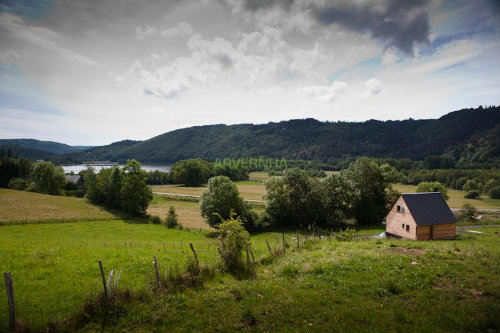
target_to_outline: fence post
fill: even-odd
[[[282,234],[283,250],[284,255],[286,252],[286,247],[285,236],[286,235]]]
[[[272,257],[274,256],[273,252],[271,248],[267,239],[265,239],[268,249]]]
[[[249,248],[250,253],[252,258],[253,264],[255,264],[255,260],[254,255],[251,248]]]
[[[9,310],[9,332],[14,332],[15,330],[16,323],[15,314],[15,302],[14,297],[13,282],[10,271],[3,274],[5,275],[4,276],[7,293]]]
[[[104,291],[105,299],[107,303],[108,300],[108,293],[107,289],[105,276],[103,266],[102,261],[99,261],[99,265],[102,278]]]
[[[156,277],[157,284],[157,288],[161,287],[160,286],[160,275],[159,273],[157,259],[155,255],[154,257],[154,261]]]
[[[190,247],[194,255],[196,266],[198,269],[199,267],[199,263],[197,254],[192,243],[190,243]]]

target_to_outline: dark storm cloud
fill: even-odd
[[[389,47],[391,46],[396,48],[408,55],[414,55],[414,43],[421,43],[428,44],[430,28],[428,13],[426,7],[429,1],[425,0],[391,0],[386,9],[382,11],[377,11],[371,7],[350,3],[338,3],[327,8],[319,9],[316,12],[316,18],[322,25],[327,25],[335,23],[354,31],[362,33],[369,32],[373,38],[384,43]]]

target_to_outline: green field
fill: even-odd
[[[86,199],[70,197],[62,197],[14,190],[0,189],[0,225],[4,224],[19,223],[29,223],[67,221],[81,221],[111,219],[116,218],[114,215],[99,207],[89,204]]]
[[[258,268],[256,278],[238,280],[229,275],[222,275],[206,283],[204,288],[158,297],[148,292],[153,276],[153,255],[157,256],[161,270],[183,264],[191,254],[188,244],[193,242],[202,263],[214,264],[218,257],[211,240],[198,232],[167,229],[160,225],[136,224],[123,221],[100,221],[84,223],[63,223],[2,226],[0,234],[0,271],[11,271],[14,281],[18,318],[36,330],[43,330],[48,321],[61,321],[80,309],[87,295],[99,292],[102,288],[97,261],[103,260],[106,271],[123,269],[120,285],[141,293],[142,301],[131,302],[117,324],[105,331],[235,331],[404,331],[449,332],[486,331],[500,328],[499,261],[500,255],[499,228],[480,229],[482,233],[452,241],[419,242],[395,240],[371,240],[348,242],[329,241],[325,238],[302,246],[300,251],[288,249],[288,254]],[[281,233],[264,233],[252,237],[255,254],[261,257],[267,255],[265,239],[269,240],[274,249],[281,241]],[[0,331],[6,331],[7,313],[6,302],[0,302]],[[91,323],[83,329],[93,331],[100,328]],[[288,234],[285,241],[293,247],[295,242]],[[381,229],[375,226],[370,232]],[[5,298],[4,290],[0,295]]]

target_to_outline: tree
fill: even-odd
[[[214,227],[220,223],[221,219],[226,220],[231,217],[231,211],[233,211],[240,219],[249,230],[255,226],[256,217],[249,206],[244,203],[235,184],[226,176],[217,176],[209,179],[207,188],[202,194],[200,204],[200,210],[201,216],[206,217],[207,222],[210,226]]]
[[[266,184],[266,213],[276,225],[296,226],[314,224],[323,224],[325,220],[325,211],[323,202],[324,190],[317,179],[313,178],[304,170],[295,168],[285,170],[281,179],[273,177]]]
[[[165,224],[167,228],[173,228],[177,226],[178,225],[177,214],[174,207],[172,206],[170,206],[165,220]]]
[[[491,188],[488,193],[488,196],[492,199],[500,199],[500,186],[496,186],[496,187]]]
[[[133,159],[128,161],[123,170],[123,178],[121,182],[121,207],[123,211],[135,216],[145,216],[147,208],[153,196],[151,188],[146,184],[147,176],[147,172],[141,169],[141,164]]]
[[[174,184],[175,183],[180,184],[184,184],[187,186],[199,186],[207,182],[210,175],[209,163],[200,159],[189,159],[176,162],[172,167],[171,171]]]
[[[478,190],[478,185],[476,181],[472,179],[469,179],[463,186],[463,190],[465,191]]]
[[[111,169],[111,173],[109,179],[109,183],[107,191],[107,205],[112,208],[116,208],[116,209],[120,208],[121,202],[121,193],[123,173],[118,166],[116,166]]]
[[[353,163],[343,173],[354,185],[358,194],[359,198],[356,204],[356,218],[359,224],[368,224],[381,222],[386,214],[387,198],[385,190],[388,184],[381,169],[379,167],[376,162],[368,158],[363,157],[358,159]]]
[[[417,185],[416,192],[436,192],[434,191],[440,192],[442,196],[445,200],[449,200],[449,196],[447,193],[447,188],[442,184],[438,182],[421,182]]]
[[[355,217],[355,205],[358,199],[358,197],[354,185],[342,175],[337,175],[333,174],[333,175],[328,176],[322,184],[324,188],[324,201],[326,213],[326,227],[332,227],[337,228],[341,226],[347,218],[348,219]]]
[[[240,218],[236,216],[235,212],[230,212],[230,217],[224,221],[221,216],[222,222],[217,227],[217,244],[220,250],[221,258],[227,270],[234,272],[244,267],[242,257],[242,252],[250,246],[250,237],[248,232],[244,227],[243,223]]]
[[[49,194],[54,195],[61,195],[63,192],[63,187],[66,181],[64,172],[61,167],[56,167],[50,162],[38,162],[33,165],[33,168],[30,177],[31,183],[30,190],[36,192]]]

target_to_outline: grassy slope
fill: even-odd
[[[226,275],[206,284],[203,289],[159,296],[149,295],[143,302],[130,305],[123,317],[105,331],[167,332],[231,332],[236,331],[263,332],[475,332],[498,331],[500,327],[499,258],[500,246],[498,228],[482,229],[483,233],[454,241],[419,242],[399,240],[371,240],[347,243],[322,241],[311,244],[277,259],[273,263],[258,267],[256,279],[238,280]],[[87,325],[83,330],[99,330],[101,325],[95,323]]]
[[[85,199],[69,197],[61,197],[42,194],[19,191],[0,189],[0,224],[8,224],[18,222],[30,222],[72,220],[72,221],[81,220],[111,219],[115,217],[108,212],[96,206],[89,204]]]
[[[463,196],[468,192],[452,189],[448,189],[448,194],[450,198],[447,203],[452,208],[460,208],[466,203],[473,204],[476,208],[495,209],[500,209],[500,200],[489,199],[487,196],[481,195],[481,199],[467,199]],[[416,186],[412,185],[393,184],[394,188],[403,193],[412,193],[416,191]]]

